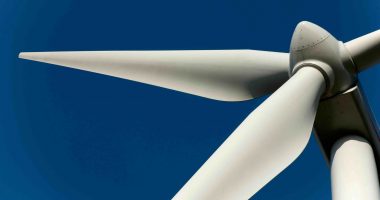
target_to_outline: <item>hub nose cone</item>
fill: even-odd
[[[330,36],[330,35],[327,31],[315,24],[306,21],[302,21],[296,27],[292,37],[291,44],[291,51],[299,51],[316,45],[320,43]]]

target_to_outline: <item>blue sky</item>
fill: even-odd
[[[375,0],[353,1],[301,1],[195,0],[187,1],[163,0],[159,1],[149,0],[132,1],[110,0],[106,1],[42,0],[20,0],[10,1],[0,0],[0,199],[170,199],[237,126],[265,97],[245,102],[231,103],[215,101],[119,79],[17,59],[17,54],[22,51],[85,50],[236,49],[270,50],[287,52],[294,27],[299,21],[309,20],[325,28],[339,39],[345,41],[380,28],[380,2]],[[303,154],[287,169],[255,195],[253,199],[301,199],[306,200],[331,199],[329,169],[313,137]],[[380,85],[380,67],[368,69],[359,76],[376,118],[380,120],[380,91],[376,86]]]

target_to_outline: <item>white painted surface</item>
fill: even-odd
[[[249,50],[205,50],[201,51],[98,51],[76,52],[40,52],[20,53],[20,58],[43,62],[112,76],[149,84],[214,99],[228,101],[242,101],[273,92],[285,82],[289,78],[288,74],[289,66],[289,57],[288,53],[283,53]]]
[[[325,84],[323,75],[316,69],[309,67],[304,67],[298,71],[295,75],[280,88],[247,117],[242,123],[228,138],[196,173],[176,195],[173,199],[180,200],[239,200],[248,199],[282,171],[298,157],[308,143],[321,93],[325,90]]]
[[[374,65],[375,64],[380,63],[380,30],[378,30],[373,32],[357,38],[348,42],[344,43],[347,49],[350,53],[358,69],[358,71],[361,71]]]
[[[379,186],[377,170],[372,148],[366,140],[357,136],[349,136],[338,141],[333,147],[331,157],[332,162],[331,167],[332,188],[333,200],[380,200]]]

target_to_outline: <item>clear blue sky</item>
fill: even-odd
[[[248,0],[145,0],[135,1],[109,0],[105,1],[85,0],[78,1],[72,0],[0,0],[0,199],[33,199],[40,200],[57,199],[170,199],[236,127],[264,98],[238,103],[228,103],[215,101],[119,79],[16,59],[19,51],[85,50],[233,49],[251,49],[280,51],[287,52],[294,27],[300,20],[309,20],[326,28],[339,39],[345,41],[380,28],[380,4],[379,0],[347,1],[294,1],[270,0],[253,2]],[[313,137],[304,153],[291,166],[255,195],[253,199],[312,200],[331,199],[329,169]],[[380,119],[380,67],[370,69],[359,76],[376,118]]]

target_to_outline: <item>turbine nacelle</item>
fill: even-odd
[[[310,22],[303,21],[298,24],[293,34],[290,47],[290,76],[296,72],[301,68],[306,66],[318,69],[324,76],[326,83],[326,91],[323,97],[329,97],[345,91],[354,85],[356,81],[356,73],[355,66],[347,50],[342,42],[338,40],[328,32],[322,28]]]

